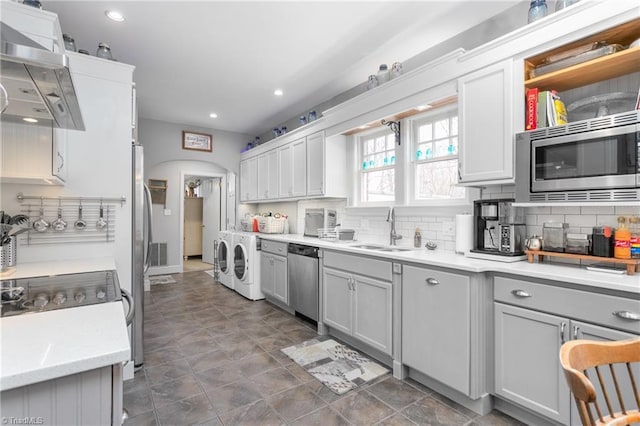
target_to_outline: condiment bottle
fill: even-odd
[[[630,241],[630,254],[632,259],[640,259],[640,217],[634,216],[629,218],[630,230],[631,234]]]
[[[420,248],[421,246],[421,234],[420,229],[418,226],[415,231],[414,238],[414,247],[416,248]]]
[[[614,234],[614,258],[623,259],[630,259],[631,257],[630,242],[631,238],[631,234],[630,230],[626,226],[626,219],[623,215],[618,218],[618,227]]]

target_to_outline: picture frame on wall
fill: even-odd
[[[195,132],[187,131],[182,131],[182,148],[186,150],[192,150],[208,152],[212,152],[212,135]]]

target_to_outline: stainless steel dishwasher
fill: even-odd
[[[298,313],[314,321],[318,321],[319,263],[318,248],[304,245],[289,243],[288,248],[288,277],[289,291],[291,307]]]

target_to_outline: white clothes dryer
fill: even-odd
[[[264,299],[264,295],[261,290],[260,281],[260,254],[258,250],[258,238],[254,233],[244,232],[234,232],[233,254],[234,274],[234,290],[245,297],[251,300],[255,300]]]
[[[231,289],[234,289],[234,275],[233,252],[233,231],[223,230],[220,234],[218,241],[217,260],[219,267],[219,279],[220,283]]]

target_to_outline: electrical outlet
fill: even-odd
[[[172,213],[170,209],[165,209],[164,208],[163,213],[166,216],[170,216],[171,214]]]
[[[455,223],[453,222],[443,222],[442,227],[442,234],[445,235],[454,235],[455,231]]]

